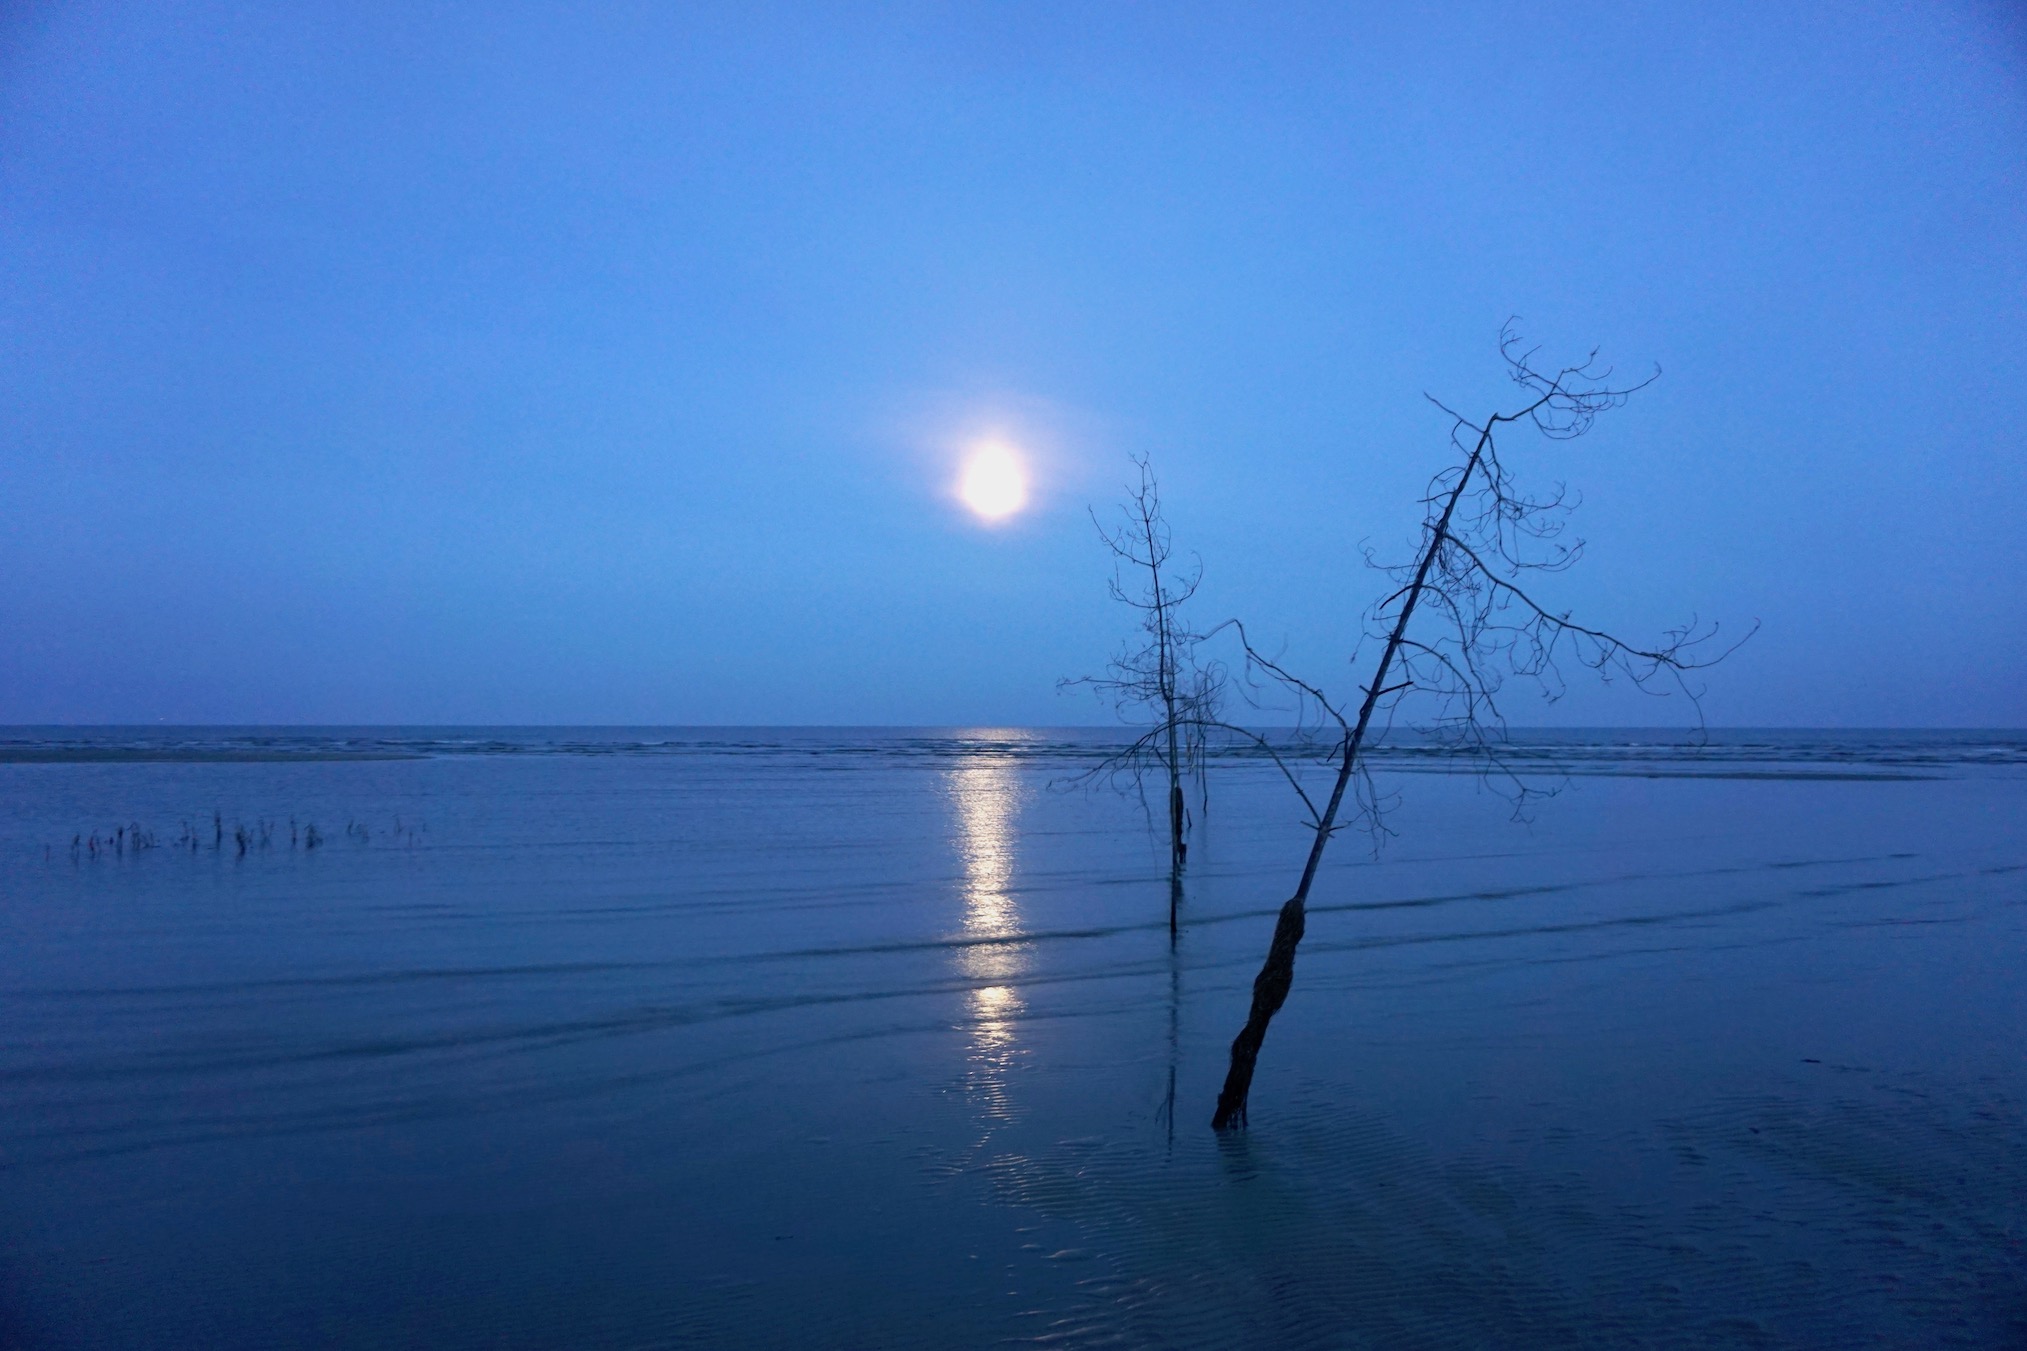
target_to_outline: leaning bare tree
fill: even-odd
[[[1295,953],[1304,935],[1307,900],[1327,845],[1349,815],[1377,831],[1379,806],[1364,754],[1411,697],[1430,710],[1423,728],[1456,748],[1469,751],[1521,801],[1539,792],[1500,757],[1506,726],[1499,699],[1506,681],[1520,677],[1552,699],[1563,693],[1562,664],[1573,661],[1609,680],[1616,674],[1653,693],[1681,692],[1694,705],[1700,692],[1686,678],[1737,648],[1716,644],[1717,626],[1683,625],[1643,648],[1577,622],[1536,597],[1530,577],[1570,568],[1582,554],[1582,543],[1562,536],[1572,502],[1561,487],[1541,497],[1519,491],[1500,455],[1499,429],[1528,423],[1551,441],[1573,440],[1660,375],[1621,385],[1590,355],[1582,364],[1544,371],[1507,326],[1499,349],[1513,381],[1526,393],[1520,407],[1475,422],[1431,399],[1451,421],[1450,443],[1458,459],[1431,479],[1419,549],[1412,561],[1393,566],[1367,559],[1396,583],[1369,615],[1368,638],[1382,645],[1354,713],[1256,651],[1236,624],[1251,679],[1269,682],[1292,695],[1303,715],[1329,728],[1335,772],[1329,797],[1319,811],[1309,798],[1313,836],[1297,888],[1280,911],[1267,957],[1255,980],[1249,1017],[1232,1044],[1229,1069],[1212,1122],[1220,1130],[1244,1126],[1255,1065],[1269,1025],[1290,991]]]
[[[1199,664],[1196,653],[1203,636],[1189,627],[1180,612],[1201,584],[1201,567],[1174,568],[1170,531],[1162,512],[1158,483],[1147,458],[1135,457],[1139,483],[1128,486],[1119,524],[1109,528],[1092,512],[1093,523],[1115,562],[1110,595],[1137,613],[1139,634],[1113,657],[1104,675],[1064,680],[1062,688],[1088,687],[1127,720],[1146,727],[1130,745],[1106,757],[1090,775],[1129,785],[1144,798],[1150,779],[1165,787],[1170,853],[1170,932],[1176,934],[1189,820],[1183,783],[1191,775],[1202,781],[1206,730],[1215,725],[1222,678],[1218,668]]]

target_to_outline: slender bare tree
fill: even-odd
[[[1137,456],[1138,483],[1127,487],[1119,524],[1108,528],[1093,511],[1092,520],[1114,563],[1110,596],[1137,613],[1139,633],[1112,658],[1104,675],[1062,680],[1061,688],[1088,687],[1126,720],[1146,727],[1130,745],[1109,755],[1085,777],[1107,778],[1140,794],[1144,802],[1150,778],[1164,787],[1170,851],[1170,932],[1176,935],[1190,820],[1184,787],[1186,777],[1202,782],[1207,730],[1215,725],[1224,678],[1219,667],[1198,663],[1198,648],[1204,636],[1188,626],[1181,609],[1195,595],[1201,580],[1201,564],[1176,568],[1170,531],[1163,515],[1158,484],[1149,459]]]
[[[1430,711],[1422,727],[1452,749],[1474,753],[1485,773],[1505,783],[1519,808],[1542,791],[1502,757],[1506,726],[1499,699],[1506,681],[1520,677],[1552,700],[1564,691],[1562,664],[1570,660],[1608,679],[1621,675],[1648,692],[1682,694],[1695,706],[1700,694],[1688,674],[1726,657],[1744,638],[1720,647],[1716,627],[1690,622],[1643,648],[1577,622],[1535,597],[1530,577],[1568,569],[1582,556],[1582,542],[1563,538],[1573,501],[1560,486],[1544,496],[1529,496],[1517,488],[1500,453],[1500,429],[1529,424],[1551,441],[1572,440],[1659,376],[1618,384],[1591,352],[1583,363],[1545,371],[1508,325],[1501,333],[1500,353],[1523,396],[1519,407],[1475,422],[1430,398],[1450,421],[1450,444],[1457,458],[1430,481],[1419,548],[1412,560],[1394,566],[1368,557],[1395,585],[1369,614],[1367,637],[1381,645],[1354,711],[1258,651],[1236,623],[1249,678],[1291,695],[1303,727],[1325,726],[1335,773],[1322,809],[1305,793],[1313,836],[1294,895],[1281,907],[1266,960],[1256,978],[1247,1022],[1232,1043],[1229,1068],[1211,1124],[1221,1130],[1245,1126],[1254,1070],[1269,1024],[1286,1000],[1306,922],[1306,903],[1327,845],[1349,815],[1378,833],[1381,815],[1366,756],[1409,698],[1422,699]]]

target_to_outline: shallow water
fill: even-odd
[[[1162,851],[1131,798],[1059,786],[1097,753],[1093,734],[1012,731],[420,730],[76,732],[0,730],[0,1002],[0,1343],[25,1346],[1124,1346],[2007,1345],[2027,1338],[2027,738],[2014,734],[1722,734],[1700,749],[1625,732],[1530,738],[1517,757],[1568,777],[1528,825],[1439,753],[1403,747],[1384,761],[1399,798],[1381,854],[1346,836],[1320,878],[1292,999],[1268,1037],[1248,1134],[1218,1138],[1207,1126],[1227,1044],[1304,847],[1295,803],[1262,764],[1219,765],[1172,947]]]

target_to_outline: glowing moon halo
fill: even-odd
[[[958,490],[959,497],[977,516],[986,521],[1000,521],[1017,512],[1028,502],[1028,482],[1025,468],[1011,448],[996,442],[989,442],[977,448],[965,462]]]

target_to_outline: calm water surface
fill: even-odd
[[[1169,943],[1164,852],[1132,799],[1059,786],[1091,762],[1096,735],[1029,731],[0,729],[0,1345],[63,1347],[1757,1346],[2022,1345],[2027,1317],[2027,735],[1727,733],[1698,749],[1622,732],[1525,739],[1517,754],[1568,778],[1528,825],[1437,754],[1404,749],[1385,760],[1396,835],[1378,856],[1348,836],[1321,877],[1292,997],[1266,1044],[1249,1134],[1219,1138],[1207,1126],[1227,1044],[1304,846],[1295,802],[1259,764],[1221,765],[1192,862],[1180,941]]]

